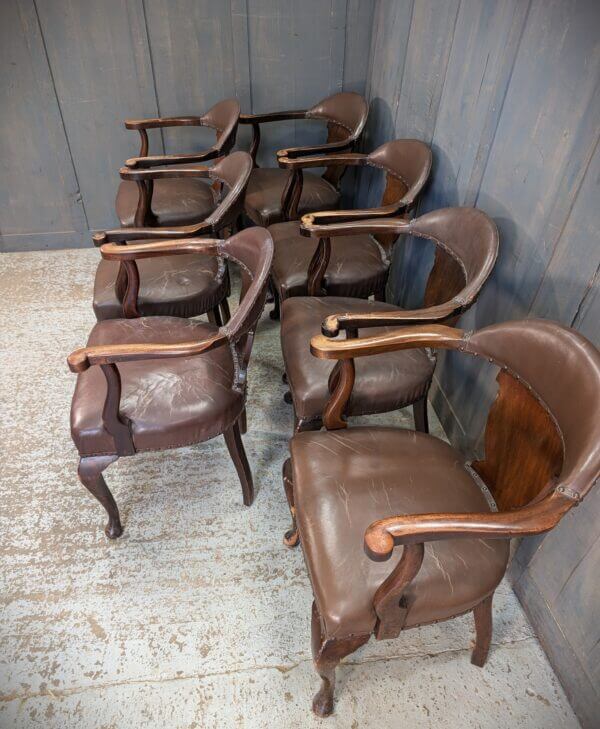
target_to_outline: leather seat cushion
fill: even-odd
[[[140,276],[140,289],[138,297],[138,309],[143,316],[167,316],[190,317],[201,315],[209,311],[219,304],[230,292],[229,282],[225,262],[213,256],[198,254],[181,255],[139,259],[137,263]],[[113,319],[123,317],[122,305],[116,296],[115,285],[120,263],[102,259],[97,268],[94,286],[93,308],[98,320]]]
[[[398,311],[398,307],[386,303],[332,296],[328,297],[295,297],[284,301],[281,313],[281,341],[285,367],[297,417],[303,420],[319,419],[329,398],[328,378],[336,362],[315,357],[310,353],[310,339],[321,332],[322,321],[330,314],[347,312],[354,313],[370,311]],[[435,359],[423,349],[409,349],[355,359],[355,382],[348,408],[348,414],[359,415],[397,410],[416,401],[425,395],[435,367]],[[389,326],[359,330],[362,336],[372,336],[393,330]]]
[[[384,250],[375,239],[368,235],[331,237],[331,255],[323,283],[328,295],[365,298],[385,287],[389,265],[389,260]],[[300,222],[291,221],[273,225],[269,229],[275,244],[275,249],[272,270],[273,282],[282,300],[292,296],[305,296],[308,292],[308,267],[318,246],[318,239],[301,236],[299,232]]]
[[[255,224],[266,227],[282,220],[281,200],[282,194],[290,174],[288,170],[277,168],[254,168],[251,173],[245,197],[245,212]],[[320,176],[304,171],[302,192],[298,207],[298,212],[300,216],[306,213],[319,211],[336,209],[339,204],[340,194],[332,185]]]
[[[293,470],[294,494],[300,537],[324,631],[329,638],[371,633],[377,618],[372,606],[373,594],[400,559],[402,548],[396,548],[390,561],[377,563],[369,559],[363,551],[364,531],[374,520],[401,514],[487,512],[491,509],[477,484],[464,466],[461,455],[445,442],[425,434],[401,429],[356,427],[340,431],[303,432],[294,436],[290,443]],[[406,591],[409,604],[406,627],[445,619],[468,611],[494,590],[504,575],[509,555],[509,540],[445,539],[426,543],[422,567]]]
[[[157,219],[157,226],[170,226],[189,225],[203,221],[217,207],[217,201],[210,184],[201,179],[187,178],[174,178],[154,181],[151,208]],[[134,218],[137,207],[139,194],[137,184],[129,180],[123,180],[119,185],[115,203],[117,216],[122,226],[127,227],[134,225]]]
[[[132,421],[133,440],[137,451],[173,448],[207,440],[223,432],[237,419],[244,406],[243,395],[232,390],[234,367],[230,347],[224,346],[193,357],[122,363],[118,365],[122,386],[120,413]],[[131,343],[177,343],[198,341],[214,334],[218,328],[207,323],[169,317],[150,317],[146,318],[109,320],[97,323],[90,334],[88,345]],[[71,430],[74,442],[81,455],[115,454],[113,439],[103,427],[102,412],[106,394],[106,380],[99,366],[93,366],[78,376],[71,409]]]

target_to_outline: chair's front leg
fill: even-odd
[[[321,687],[313,699],[312,707],[315,714],[321,717],[329,716],[333,711],[334,703],[333,699],[335,686],[335,671],[337,666],[342,659],[355,651],[369,640],[370,635],[355,636],[344,639],[325,639],[322,633],[320,617],[315,602],[313,602],[311,631],[312,635],[312,651],[315,668],[322,680]]]
[[[282,472],[284,489],[292,519],[291,527],[285,532],[283,540],[285,546],[290,548],[295,547],[299,544],[299,538],[296,520],[296,512],[294,500],[292,470],[291,459],[288,458],[284,463]]]
[[[103,471],[119,458],[116,454],[107,456],[97,456],[81,457],[78,469],[78,475],[81,482],[88,490],[105,508],[109,519],[104,531],[107,537],[115,539],[122,535],[123,530],[117,505],[102,475]]]
[[[473,608],[476,632],[476,640],[471,659],[471,663],[479,667],[483,667],[487,659],[492,637],[492,609],[493,593]]]

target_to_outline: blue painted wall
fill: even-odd
[[[368,87],[371,111],[364,147],[369,150],[392,137],[416,137],[431,143],[434,155],[433,180],[421,203],[419,213],[450,205],[476,205],[496,219],[501,235],[501,250],[496,270],[474,309],[462,318],[461,328],[478,328],[497,321],[536,316],[552,318],[577,328],[598,344],[600,340],[600,301],[599,290],[600,236],[600,2],[594,0],[382,0],[378,1],[374,19]],[[600,714],[600,492],[598,488],[582,508],[574,510],[550,536],[522,543],[512,567],[514,585],[584,725],[597,727]],[[432,401],[454,443],[479,453],[487,407],[496,393],[495,373],[466,358],[448,353],[440,359]],[[432,258],[420,240],[398,246],[387,297],[402,304],[417,304]],[[380,188],[363,174],[359,197],[360,204],[376,203]]]
[[[201,114],[220,99],[236,95],[245,111],[259,112],[287,108],[306,108],[328,94],[343,90],[365,91],[374,3],[357,0],[301,0],[101,0],[1,0],[0,5],[0,177],[0,250],[20,250],[91,245],[91,231],[115,227],[114,201],[120,165],[139,150],[138,134],[124,129],[123,119],[162,115]],[[208,141],[206,130],[186,129],[153,133],[150,150],[158,153],[201,148]],[[265,162],[276,148],[315,138],[315,126],[291,122],[272,126],[261,154]]]

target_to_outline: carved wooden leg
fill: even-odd
[[[207,316],[210,323],[221,328],[222,324],[221,316],[218,304],[211,310],[207,312]]]
[[[116,454],[112,456],[99,456],[81,457],[78,469],[78,475],[81,482],[96,499],[104,506],[109,518],[104,530],[107,537],[114,539],[118,538],[123,532],[117,505],[101,473],[111,464],[119,458]]]
[[[313,601],[312,614],[312,651],[315,668],[322,680],[321,687],[313,699],[312,707],[315,714],[321,717],[329,716],[333,711],[333,699],[335,684],[335,671],[337,666],[342,659],[355,651],[369,640],[369,635],[359,636],[338,640],[326,640],[322,634],[320,617],[315,603]]]
[[[253,502],[254,498],[254,489],[252,475],[248,462],[241,437],[239,419],[224,433],[225,441],[232,459],[235,466],[241,483],[243,495],[243,502],[246,506],[250,506]]]
[[[227,324],[231,317],[230,310],[227,298],[224,298],[220,304],[222,324]]]
[[[479,667],[483,667],[487,659],[491,642],[493,625],[492,622],[492,610],[493,592],[473,609],[476,632],[476,640],[471,659],[471,663]]]
[[[413,404],[413,411],[415,427],[415,430],[425,433],[429,433],[427,407],[427,393],[424,396]]]
[[[245,407],[244,409],[240,415],[238,420],[240,428],[241,433],[242,435],[246,434],[247,430],[247,413]]]
[[[299,538],[296,521],[296,511],[294,502],[293,485],[291,459],[288,459],[284,462],[282,474],[285,494],[288,502],[292,519],[292,523],[290,529],[285,532],[283,540],[284,545],[290,548],[296,547],[299,543]]]

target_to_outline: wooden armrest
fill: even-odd
[[[293,110],[289,111],[274,112],[261,114],[240,114],[239,121],[240,124],[260,124],[264,123],[305,118],[306,110]]]
[[[182,164],[198,163],[211,160],[223,155],[223,151],[218,148],[212,147],[202,152],[185,154],[144,156],[134,157],[126,160],[125,164],[127,168],[142,168]]]
[[[102,257],[107,260],[128,261],[165,255],[180,255],[194,253],[201,253],[209,255],[215,255],[220,241],[216,239],[183,238],[179,239],[124,245],[109,243],[102,245],[100,249]]]
[[[352,147],[356,140],[354,139],[348,139],[344,140],[334,141],[318,145],[287,148],[279,150],[277,153],[278,158],[283,157],[293,158],[312,155],[325,154],[336,151],[341,152]]]
[[[573,501],[555,490],[538,502],[511,511],[480,513],[451,513],[402,515],[375,521],[367,528],[364,538],[364,551],[373,561],[386,561],[391,557],[394,547],[398,545],[420,544],[424,542],[458,538],[505,539],[543,533],[553,528],[567,511],[573,506]]]
[[[159,169],[133,169],[126,166],[120,168],[119,172],[121,179],[134,181],[143,180],[168,179],[189,177],[200,178],[208,178],[210,170],[205,166],[200,166],[189,168],[173,168],[165,170]]]
[[[379,208],[349,211],[325,211],[321,213],[313,213],[303,216],[300,231],[302,235],[321,238],[327,237],[373,234],[391,234],[396,235],[408,232],[411,223],[401,218],[387,216],[399,213],[398,204]],[[323,219],[333,221],[329,224],[323,223]]]
[[[202,117],[194,116],[181,116],[175,117],[152,118],[136,120],[125,120],[125,128],[133,130],[140,130],[158,128],[182,126],[203,126],[204,124]]]
[[[402,327],[392,332],[370,337],[346,339],[333,339],[320,335],[313,337],[310,344],[311,353],[318,358],[344,360],[362,356],[367,356],[404,349],[429,347],[438,348],[459,348],[458,342],[465,339],[465,332],[456,328],[434,324],[429,325]]]
[[[108,243],[115,243],[119,242],[124,243],[128,241],[152,239],[167,240],[176,240],[191,236],[197,237],[207,235],[213,233],[213,226],[209,223],[204,222],[188,226],[175,226],[171,228],[163,227],[135,227],[115,229],[93,234],[92,238],[95,246],[98,247]]]
[[[228,342],[226,335],[220,332],[204,340],[173,344],[134,344],[102,345],[80,348],[69,355],[67,360],[70,370],[76,374],[87,370],[90,366],[115,364],[119,362],[128,362],[152,359],[164,359],[194,356],[211,350]]]
[[[338,336],[341,330],[353,330],[372,327],[397,326],[415,324],[429,324],[443,321],[453,316],[459,315],[462,311],[463,303],[455,297],[448,302],[434,306],[413,310],[404,310],[377,312],[366,311],[361,313],[342,313],[329,315],[324,320],[321,328],[323,335],[329,338]]]
[[[350,165],[358,166],[363,164],[367,157],[366,155],[359,153],[352,153],[348,152],[329,155],[321,155],[293,158],[283,155],[277,157],[279,167],[283,168],[292,169]]]

